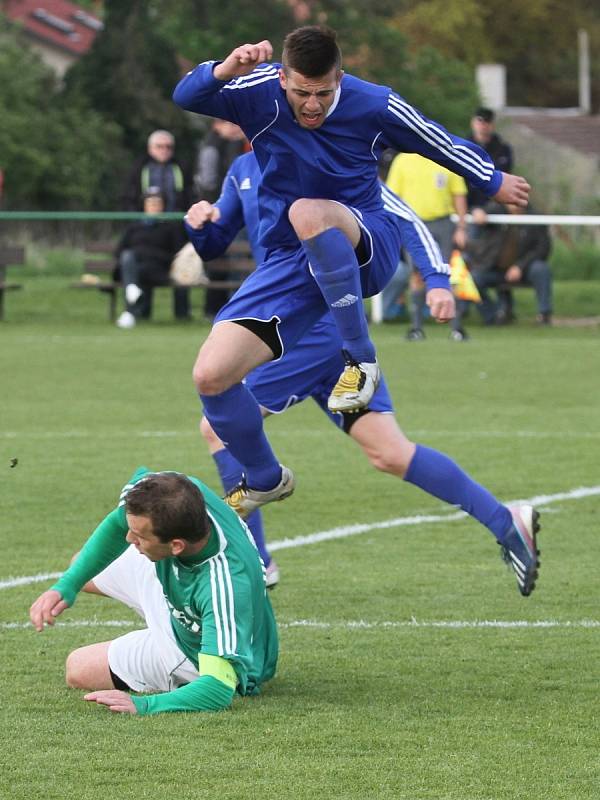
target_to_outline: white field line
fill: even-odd
[[[517,438],[532,439],[600,439],[600,431],[544,431],[522,430],[512,431],[434,430],[420,429],[407,431],[412,438],[431,437],[449,437],[457,439],[513,439]],[[97,438],[98,434],[81,429],[74,429],[62,431],[0,431],[0,439],[25,439],[32,440],[69,439],[80,439]],[[155,430],[145,431],[117,430],[112,428],[102,432],[102,437],[117,438],[121,439],[125,436],[141,438],[187,438],[195,434],[188,429],[159,431]],[[283,438],[304,437],[322,437],[322,430],[291,431],[272,431],[273,435]]]
[[[341,527],[311,534],[269,543],[269,550],[273,552],[278,550],[292,548],[329,540],[343,538],[372,531],[395,527],[453,521],[466,518],[467,514],[463,511],[438,515],[421,515],[409,517],[404,517],[383,521]],[[593,496],[600,495],[600,486],[583,487],[551,495],[540,495],[524,500],[508,502],[526,502],[536,506],[541,506],[566,500],[577,500]]]
[[[559,629],[579,629],[600,628],[600,620],[586,619],[576,620],[420,620],[413,618],[409,620],[393,621],[376,621],[354,620],[331,622],[304,619],[278,623],[279,629],[288,629],[303,628],[323,630],[360,630],[383,629]],[[118,620],[102,620],[93,619],[58,622],[52,627],[61,628],[140,628],[142,621]],[[0,629],[8,630],[33,628],[30,622],[0,622]]]
[[[12,588],[23,585],[27,585],[48,580],[53,580],[59,577],[63,572],[54,572],[52,573],[41,573],[36,575],[11,578],[0,581],[0,589],[5,589]]]
[[[418,515],[349,526],[344,526],[315,533],[276,541],[269,543],[269,551],[274,552],[280,550],[294,548],[331,540],[343,538],[373,531],[405,526],[454,521],[466,518],[467,514],[463,511],[437,515]],[[567,500],[577,500],[600,495],[600,486],[577,488],[569,491],[548,495],[541,495],[522,500],[509,502],[527,502],[539,507]],[[35,575],[10,578],[0,581],[0,590],[25,585],[59,577],[61,573],[45,573]]]
[[[467,514],[463,511],[438,515],[419,515],[407,517],[403,517],[372,523],[340,527],[303,536],[281,540],[270,543],[269,548],[272,552],[279,550],[294,548],[330,540],[344,538],[372,531],[412,525],[453,521],[466,518]],[[528,502],[537,506],[541,506],[566,500],[574,500],[600,495],[600,486],[593,487],[582,487],[565,492],[548,495],[540,495],[521,502]],[[0,582],[0,590],[58,578],[61,573],[46,573],[7,579]]]

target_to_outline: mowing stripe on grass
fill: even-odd
[[[307,535],[275,541],[269,544],[269,550],[273,552],[356,535],[372,531],[412,525],[453,521],[466,518],[467,514],[463,511],[436,515],[418,515],[362,524],[340,527]],[[581,487],[565,492],[557,493],[550,495],[539,495],[525,500],[509,501],[509,503],[526,502],[539,507],[566,500],[577,500],[600,495],[600,485],[591,487]],[[38,582],[59,577],[63,573],[47,573],[6,579],[0,582],[0,590]]]
[[[506,431],[497,431],[487,430],[483,431],[439,430],[420,429],[407,431],[412,438],[431,437],[449,437],[467,440],[475,438],[510,439],[518,438],[533,439],[600,439],[600,432],[594,431],[534,431],[528,430]],[[0,439],[37,439],[41,440],[79,438],[96,438],[98,434],[81,429],[74,429],[62,431],[0,431]],[[113,428],[102,432],[102,436],[121,439],[125,437],[152,438],[174,438],[183,437],[187,438],[191,435],[189,429],[179,430],[160,430],[143,431],[119,430]],[[306,437],[322,437],[322,432],[318,430],[303,430],[275,431],[276,435],[283,438]]]
[[[352,620],[333,622],[303,619],[286,622],[278,622],[278,627],[282,629],[304,628],[330,630],[393,629],[511,629],[531,629],[600,628],[600,620],[586,619],[576,620],[420,620],[413,618],[409,620],[393,621],[378,621]],[[99,627],[136,628],[143,626],[141,621],[119,620],[92,620],[75,620],[55,623],[54,628],[95,628]],[[34,628],[29,622],[0,622],[0,629],[23,629]]]

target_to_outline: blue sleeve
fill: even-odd
[[[201,229],[194,229],[185,221],[185,227],[189,238],[197,252],[203,260],[208,261],[222,255],[245,224],[244,220],[243,209],[235,179],[230,168],[223,182],[221,194],[215,205],[219,208],[222,217],[216,222],[208,223]]]
[[[450,290],[450,268],[444,261],[438,245],[425,224],[409,205],[395,195],[388,187],[384,186],[383,190],[385,200],[395,213],[400,233],[402,247],[407,251],[426,285],[427,290],[435,288],[442,288]]]
[[[451,134],[439,124],[425,117],[393,91],[388,94],[386,109],[382,112],[381,123],[385,139],[388,145],[403,152],[417,153],[432,160],[464,178],[467,182],[481,190],[488,196],[494,196],[500,188],[502,181],[502,173],[495,169],[493,161],[485,151],[474,143]]]
[[[267,64],[259,65],[250,75],[236,78],[229,82],[216,79],[213,74],[213,70],[218,61],[209,61],[201,64],[187,74],[176,87],[173,94],[173,101],[186,110],[234,122],[242,128],[249,140],[263,128],[272,117],[278,105],[272,96],[273,88],[279,88],[278,71],[275,66]]]

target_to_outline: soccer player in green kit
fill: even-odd
[[[278,652],[277,628],[265,585],[264,568],[248,529],[235,513],[198,479],[175,472],[152,472],[140,467],[124,487],[117,507],[103,519],[61,578],[34,602],[30,611],[31,622],[39,632],[73,603],[79,590],[105,595],[126,603],[144,618],[147,627],[111,640],[76,649],[66,658],[66,681],[70,687],[91,690],[84,698],[107,706],[113,711],[144,715],[170,711],[216,711],[229,707],[235,694],[256,694],[261,684],[275,674]]]

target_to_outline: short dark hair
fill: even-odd
[[[474,114],[475,117],[480,119],[485,122],[489,123],[493,122],[495,118],[495,114],[493,110],[487,107],[480,106],[482,107],[477,108]]]
[[[210,529],[204,498],[198,486],[182,474],[174,472],[152,473],[134,485],[126,495],[125,504],[126,512],[136,516],[147,516],[151,521],[154,534],[164,543],[170,542],[177,537],[191,542],[197,542],[205,538]]]
[[[341,51],[337,43],[337,35],[335,31],[327,26],[304,26],[294,30],[285,37],[283,48],[282,61],[284,69],[291,69],[308,78],[316,78],[324,76],[334,68],[340,71],[342,60]]]

